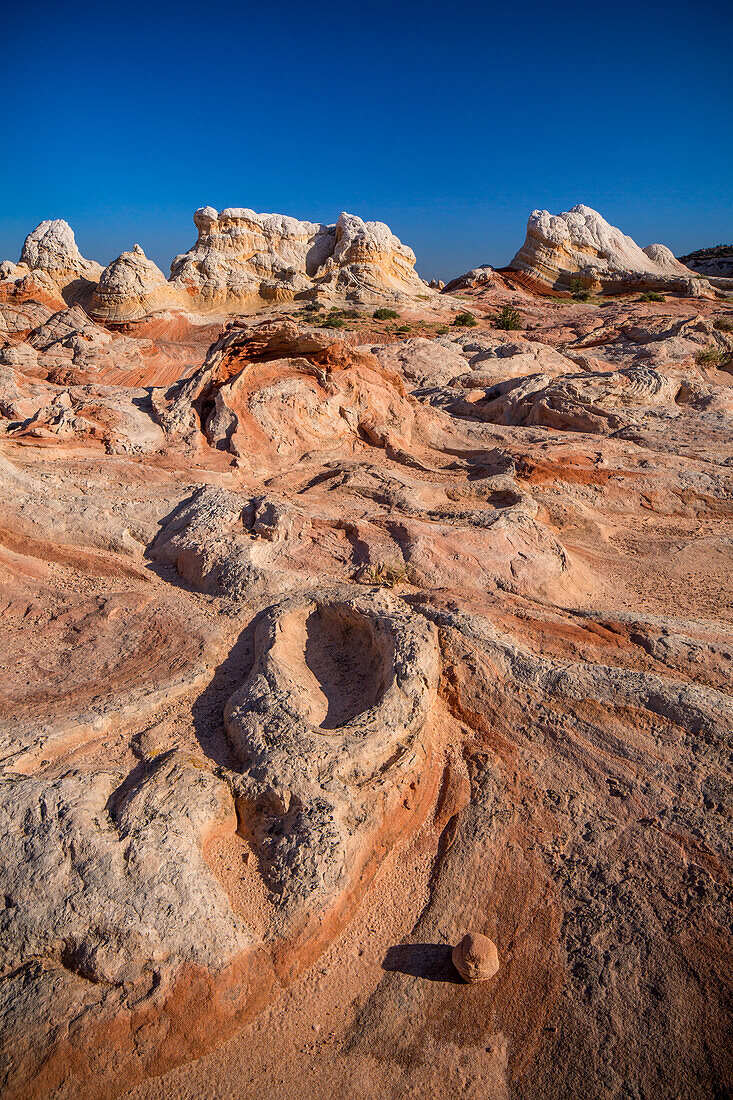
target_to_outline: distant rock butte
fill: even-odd
[[[43,221],[27,237],[24,243],[18,266],[27,268],[30,272],[44,272],[60,287],[65,287],[74,280],[81,279],[96,283],[102,272],[102,267],[97,262],[85,259],[77,247],[73,231],[65,220],[58,219],[51,221]]]
[[[729,244],[700,249],[680,258],[680,262],[684,264],[692,270],[708,277],[716,278],[733,279],[733,244]]]
[[[317,292],[362,303],[427,293],[426,285],[414,271],[415,255],[382,222],[368,222],[343,212],[334,226],[308,222],[277,214],[259,214],[247,209],[231,208],[218,213],[213,207],[203,207],[193,215],[200,236],[193,248],[173,260],[169,281],[139,248],[123,254],[103,271],[91,308],[97,318],[116,322],[136,319],[159,308],[180,307],[228,312],[272,302],[311,297]]]
[[[567,288],[573,278],[580,278],[584,286],[592,290],[630,290],[655,287],[684,290],[694,274],[675,258],[665,245],[652,244],[642,249],[632,239],[610,224],[596,211],[584,205],[578,205],[569,211],[554,216],[545,210],[536,210],[529,217],[525,242],[510,263],[509,268],[527,273],[555,288]],[[692,294],[696,289],[694,284],[689,289]]]

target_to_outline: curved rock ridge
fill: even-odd
[[[197,210],[193,218],[200,235],[193,249],[175,258],[171,267],[171,284],[189,294],[189,300],[202,306],[226,308],[256,304],[261,300],[285,300],[308,295],[318,289],[361,301],[426,292],[426,286],[414,271],[415,255],[382,222],[368,222],[343,212],[334,226],[308,222],[278,214],[258,214],[249,209],[229,208],[218,213],[212,206]]]
[[[384,818],[395,812],[404,796],[405,779],[412,777],[419,785],[423,762],[430,751],[422,733],[437,690],[440,665],[436,628],[379,588],[362,591],[345,586],[286,598],[266,611],[255,633],[255,665],[243,686],[230,698],[223,712],[227,735],[247,783],[237,811],[241,822],[246,820],[267,886],[285,909],[297,913],[342,891],[365,856],[365,842],[384,831]]]
[[[652,244],[642,249],[631,238],[607,222],[598,212],[580,203],[567,212],[555,216],[546,210],[535,210],[529,217],[525,242],[509,264],[510,268],[526,272],[554,287],[567,287],[573,277],[580,277],[584,285],[594,289],[632,289],[657,285],[666,286],[671,278],[683,289],[685,282],[693,278],[693,273],[676,259],[666,245]]]

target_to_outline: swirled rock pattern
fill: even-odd
[[[229,700],[223,712],[227,735],[246,782],[238,807],[248,823],[267,883],[286,912],[308,910],[337,894],[370,854],[370,844],[396,810],[410,781],[419,786],[431,749],[422,736],[440,677],[436,631],[420,616],[412,614],[386,593],[363,594],[336,589],[290,598],[266,612],[255,633],[255,662],[248,680]]]
[[[322,299],[410,284],[411,263],[386,230],[346,218],[331,228],[243,211],[201,211],[199,243],[170,281],[135,248],[93,283],[80,273],[65,235],[38,236],[35,266],[2,265],[0,288],[0,1091],[11,1100],[261,1096],[312,1098],[394,1096],[535,1100],[539,1096],[698,1097],[730,1094],[732,796],[729,763],[733,726],[733,310],[719,285],[714,300],[666,290],[662,301],[635,294],[581,301],[524,271],[478,271],[451,295],[400,298],[398,319],[340,305],[324,314]],[[637,253],[598,229],[597,248],[570,234],[562,248],[617,272],[599,253],[613,244],[620,262],[672,267],[663,248]],[[506,304],[518,311],[520,330],[500,330],[495,318]],[[247,318],[219,316],[250,295]],[[470,308],[475,326],[445,323]],[[66,275],[85,281],[78,297]]]

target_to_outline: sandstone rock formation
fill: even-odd
[[[255,633],[255,662],[247,682],[228,700],[223,717],[235,760],[244,773],[243,792],[237,804],[240,821],[246,816],[263,877],[290,921],[314,920],[314,909],[334,900],[371,860],[375,842],[397,810],[409,783],[419,785],[432,749],[424,730],[440,677],[436,629],[387,594],[377,591],[362,594],[346,588],[294,596],[267,610]]]
[[[546,298],[503,271],[462,290],[479,323],[469,330],[445,325],[447,298],[431,297],[385,326],[362,312],[334,333],[297,305],[270,300],[245,320],[201,319],[161,304],[173,286],[136,250],[105,272],[95,298],[110,324],[63,300],[50,276],[10,279],[0,301],[0,626],[4,656],[0,712],[0,1091],[11,1100],[258,1096],[322,1099],[402,1095],[500,1100],[583,1095],[672,1098],[730,1094],[731,910],[730,745],[733,732],[733,343],[725,301],[671,295],[664,301]],[[344,226],[343,261],[320,260],[326,290],[355,264],[377,271],[367,233]],[[508,302],[520,310],[522,330],[502,332],[490,320]],[[228,240],[217,215],[205,230],[222,256]],[[281,226],[278,250],[306,247]]]
[[[91,304],[92,315],[101,321],[119,323],[138,320],[161,309],[180,309],[234,314],[272,303],[314,296],[365,303],[425,296],[428,287],[414,272],[415,256],[382,222],[368,222],[343,212],[334,226],[312,223],[277,214],[259,214],[247,209],[227,209],[219,213],[209,206],[195,211],[194,220],[199,237],[192,249],[172,260],[170,280],[145,256],[139,244],[113,261],[102,273]]]
[[[102,271],[91,301],[91,312],[96,319],[106,322],[121,322],[138,320],[167,307],[183,304],[183,300],[170,285],[158,267],[146,257],[141,247],[136,244],[131,251],[123,253]]]
[[[88,298],[102,271],[102,267],[94,261],[86,260],[79,252],[72,229],[65,221],[58,219],[51,221],[43,221],[27,236],[17,265],[7,262],[0,266],[0,283],[21,284],[27,279],[29,286],[35,285],[48,294],[62,296],[63,301],[72,302]]]
[[[227,209],[219,213],[209,206],[196,211],[193,219],[199,232],[197,244],[188,252],[174,259],[171,269],[171,283],[203,306],[228,309],[255,304],[262,299],[278,301],[310,294],[316,289],[361,302],[425,292],[425,285],[414,272],[415,254],[401,243],[382,222],[365,222],[356,216],[342,213],[335,225],[315,224],[276,214],[259,214],[247,209]]]
[[[98,263],[84,259],[79,252],[72,229],[65,221],[59,219],[52,221],[42,221],[25,240],[18,265],[25,265],[32,271],[42,270],[61,286],[65,286],[73,280],[79,278],[95,281],[101,273],[102,268]]]
[[[591,289],[618,291],[651,287],[683,289],[693,275],[664,245],[654,244],[642,249],[628,236],[606,222],[600,214],[585,205],[577,205],[567,212],[555,216],[544,210],[536,210],[529,217],[525,242],[510,263],[510,268],[525,272],[554,287],[567,289],[573,277],[580,279],[583,285]]]
[[[711,248],[700,249],[678,259],[683,264],[690,269],[706,277],[733,279],[733,245],[718,245]]]

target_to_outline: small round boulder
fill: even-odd
[[[472,984],[490,979],[498,972],[499,962],[497,949],[492,940],[480,933],[467,933],[458,945],[452,951],[452,961],[457,971],[465,981]]]

